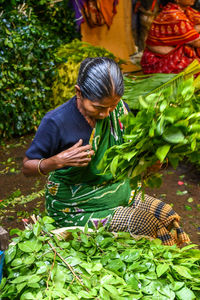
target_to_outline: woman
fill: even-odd
[[[144,74],[157,73],[178,73],[184,70],[194,59],[198,59],[200,62],[200,34],[199,36],[200,28],[200,13],[190,7],[196,2],[193,0],[174,0],[175,3],[169,2],[155,19],[152,24],[146,41],[146,49],[145,49],[141,60],[141,64]]]
[[[124,90],[122,74],[119,67],[113,60],[106,58],[87,58],[82,62],[79,72],[76,88],[76,96],[56,109],[47,113],[40,125],[33,141],[26,153],[23,164],[23,172],[26,176],[37,175],[49,175],[47,183],[46,198],[46,208],[49,215],[56,221],[57,225],[62,227],[75,226],[84,226],[87,222],[90,227],[97,227],[99,222],[109,227],[113,231],[127,231],[161,238],[163,242],[170,245],[176,242],[174,238],[168,230],[168,226],[175,225],[179,231],[179,242],[189,240],[178,225],[179,217],[169,206],[158,200],[151,197],[147,198],[146,204],[140,202],[141,194],[137,195],[134,204],[128,205],[132,202],[133,196],[128,179],[113,183],[110,175],[99,175],[98,165],[108,147],[123,143],[123,126],[119,120],[120,116],[128,113],[128,106],[120,100]]]

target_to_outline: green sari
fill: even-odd
[[[47,184],[46,195],[46,208],[49,215],[56,221],[57,225],[61,227],[78,226],[84,226],[87,222],[89,227],[97,226],[100,221],[104,225],[109,224],[118,206],[127,206],[128,204],[131,193],[131,189],[128,180],[116,182],[112,182],[112,175],[99,175],[100,172],[97,167],[103,157],[106,150],[112,146],[122,143],[123,128],[118,118],[127,112],[124,102],[120,101],[115,110],[106,118],[102,120],[97,120],[96,125],[92,132],[90,139],[90,143],[95,153],[91,161],[87,167],[68,167],[70,168],[56,170],[50,173]]]

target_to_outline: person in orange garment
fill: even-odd
[[[166,6],[164,6],[162,10],[152,23],[146,42],[146,46],[141,60],[141,64],[144,74],[159,73],[178,73],[184,70],[194,59],[198,59],[200,62],[200,12],[192,8],[196,0],[176,0],[173,2],[168,2]]]

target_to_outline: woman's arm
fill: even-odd
[[[153,52],[164,55],[168,54],[168,53],[174,49],[174,47],[172,46],[153,46],[147,45],[148,49]]]
[[[66,167],[84,167],[88,165],[91,160],[91,156],[95,154],[93,150],[91,150],[91,145],[82,146],[83,141],[79,140],[74,146],[51,157],[43,160],[35,159],[30,159],[27,157],[24,158],[23,163],[22,171],[25,176],[36,176],[40,175],[40,172],[45,175],[54,170]]]
[[[194,26],[195,29],[199,34],[200,30],[200,24]]]
[[[190,45],[196,48],[199,47],[200,47],[200,38],[197,39],[192,42],[188,43]]]

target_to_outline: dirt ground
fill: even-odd
[[[22,161],[26,151],[34,135],[30,135],[22,138],[17,138],[7,141],[1,141],[0,150],[0,225],[9,231],[13,228],[24,229],[24,222],[30,222],[30,215],[44,212],[44,188],[46,177],[26,178],[21,172]],[[169,166],[161,171],[163,175],[163,183],[161,187],[157,189],[147,189],[148,194],[158,198],[173,206],[174,210],[181,216],[181,223],[184,229],[189,235],[192,242],[200,246],[200,172],[195,169],[191,164],[182,163],[175,171]]]

